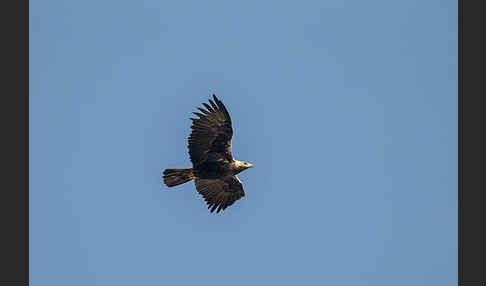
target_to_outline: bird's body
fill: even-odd
[[[203,196],[211,212],[223,210],[245,195],[241,181],[235,176],[246,169],[252,167],[252,164],[233,159],[231,148],[231,141],[233,134],[231,119],[226,108],[220,100],[213,95],[214,102],[210,99],[210,105],[203,103],[206,109],[198,108],[202,113],[194,112],[199,118],[190,118],[193,122],[191,127],[192,131],[188,139],[188,146],[190,158],[193,166],[192,168],[178,169],[166,169],[163,173],[163,179],[165,184],[169,187],[176,186],[194,180],[197,191]]]

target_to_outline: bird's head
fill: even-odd
[[[240,172],[249,168],[253,167],[253,164],[246,162],[239,161],[235,161],[236,169],[236,173],[240,173]]]
[[[244,162],[245,166],[245,170],[246,169],[253,167],[253,164],[246,162]]]

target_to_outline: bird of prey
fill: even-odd
[[[200,118],[192,118],[191,133],[188,139],[188,147],[190,159],[192,163],[192,168],[174,169],[165,169],[163,172],[163,180],[165,185],[172,187],[194,180],[196,189],[204,198],[211,213],[215,211],[218,213],[234,203],[237,200],[245,196],[243,189],[242,183],[236,175],[244,170],[254,166],[250,163],[236,160],[232,157],[231,144],[233,133],[231,118],[226,108],[220,100],[213,93],[213,100],[209,99],[210,104],[202,103],[206,109],[197,107],[200,112],[192,112]]]

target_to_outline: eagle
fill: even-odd
[[[223,103],[213,94],[213,100],[209,99],[209,104],[203,102],[204,108],[196,107],[201,112],[192,112],[199,118],[189,118],[192,122],[190,135],[188,138],[188,149],[192,168],[172,169],[168,168],[163,171],[163,181],[166,186],[173,187],[194,180],[197,192],[203,197],[211,214],[215,211],[218,213],[245,196],[242,183],[236,175],[241,172],[254,166],[251,163],[235,160],[232,155],[231,142],[233,135],[232,122],[229,114]]]

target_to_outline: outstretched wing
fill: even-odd
[[[196,112],[193,113],[199,117],[198,119],[190,118],[193,122],[191,127],[192,131],[188,139],[189,143],[188,148],[191,161],[194,167],[204,163],[210,158],[225,158],[229,161],[232,161],[231,146],[231,141],[233,133],[231,119],[227,110],[221,101],[214,95],[213,96],[214,102],[209,98],[210,105],[203,103],[206,109],[198,108],[202,113]]]
[[[245,195],[241,181],[234,175],[230,175],[220,179],[196,179],[195,183],[197,191],[203,196],[211,212],[216,211],[218,213],[234,203],[237,199],[238,200]]]

